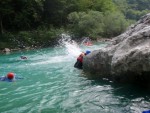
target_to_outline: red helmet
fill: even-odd
[[[14,78],[14,73],[11,72],[7,74],[7,78],[11,80],[12,79]]]

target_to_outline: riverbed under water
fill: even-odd
[[[0,113],[141,113],[142,111],[150,109],[150,94],[149,90],[140,88],[132,85],[126,85],[114,83],[106,79],[102,80],[91,80],[87,78],[83,71],[75,68],[73,66],[76,61],[76,55],[74,47],[70,50],[68,46],[58,46],[56,47],[43,49],[18,52],[7,54],[0,55],[0,75],[5,76],[9,72],[14,72],[18,76],[24,78],[13,82],[0,82]],[[81,51],[85,51],[87,49],[92,51],[93,50],[105,46],[105,44],[98,44],[93,46],[87,47],[80,47]],[[24,55],[29,58],[26,60],[21,60],[19,56]]]

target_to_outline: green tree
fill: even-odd
[[[85,13],[86,12],[82,12],[76,13],[78,12],[74,12],[70,14],[69,14],[68,18],[70,22],[70,27],[73,33],[74,34],[80,37],[83,36],[89,36],[94,38],[96,37],[100,37],[102,36],[107,37],[111,37],[116,36],[123,32],[126,28],[128,25],[128,20],[126,20],[124,15],[122,13],[118,12],[114,13],[110,12],[102,13],[98,11],[92,11],[92,10]]]
[[[33,28],[37,26],[41,19],[40,14],[41,16],[42,10],[42,0],[1,0],[0,9],[0,16],[1,34],[3,31],[3,29],[8,30],[23,30]]]
[[[90,11],[86,13],[85,12],[81,12],[77,13],[78,12],[74,12],[70,14],[69,14],[68,18],[71,24],[70,27],[75,35],[80,37],[83,36],[87,36],[94,37],[102,33],[103,31],[103,16],[101,12],[97,11]]]
[[[150,10],[150,0],[127,0],[128,4],[130,5],[131,9],[140,10],[140,11],[148,9],[146,10]]]
[[[10,16],[11,15],[14,13],[13,8],[10,4],[11,4],[12,0],[1,0],[0,7],[0,33],[2,34],[5,28],[4,29],[5,24],[4,26],[5,23],[3,22],[7,21],[11,21]]]
[[[13,18],[13,23],[14,21],[13,25],[16,25],[17,28],[15,29],[23,29],[21,30],[27,29],[31,29],[36,27],[41,20],[41,16],[40,15],[42,11],[40,0],[15,0],[12,4],[14,7],[15,14]]]
[[[126,14],[126,12],[129,7],[128,2],[127,4],[127,0],[113,0],[113,1],[116,5],[118,10],[121,11],[125,16]]]
[[[84,11],[93,10],[102,12],[113,11],[117,8],[115,7],[114,3],[110,0],[79,0],[78,4],[80,11]]]
[[[150,5],[150,0],[113,0],[113,1],[117,6],[120,11],[124,13],[123,14],[127,17],[126,18],[134,20],[139,20],[141,16],[145,15],[145,14],[150,12],[150,7],[149,3]]]
[[[49,24],[56,26],[59,26],[65,23],[64,21],[63,23],[64,16],[63,12],[64,14],[64,7],[65,9],[64,5],[66,2],[62,0],[45,0],[44,5],[44,16],[45,22],[49,27]]]
[[[103,35],[106,37],[112,37],[116,36],[120,34],[124,31],[125,31],[125,30],[129,24],[128,21],[129,20],[126,20],[124,15],[122,13],[118,12],[113,13],[107,12],[106,14],[105,12],[104,21],[104,31],[105,31]]]

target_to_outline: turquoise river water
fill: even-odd
[[[14,82],[0,82],[0,113],[142,113],[142,111],[150,109],[150,94],[149,90],[130,85],[121,85],[113,82],[106,79],[102,80],[92,80],[88,79],[82,70],[75,69],[73,66],[76,60],[79,48],[67,44],[64,46],[59,46],[51,48],[36,50],[25,51],[8,54],[0,54],[0,75],[5,76],[9,72],[14,72],[17,76],[25,78]],[[100,44],[89,47],[80,47],[81,52],[87,49],[92,51],[93,50],[105,46],[105,44]],[[26,60],[21,60],[19,56],[24,55],[29,58]]]

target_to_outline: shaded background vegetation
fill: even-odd
[[[138,20],[142,16],[149,12],[150,12],[150,1],[148,0],[107,0],[1,0],[0,3],[0,48],[10,47],[11,48],[22,48],[30,46],[31,47],[45,47],[50,46],[55,44],[55,42],[59,37],[62,32],[68,32],[76,38],[80,38],[84,36],[88,36],[93,39],[98,39],[102,37],[110,38],[118,35],[124,31],[131,24]]]

